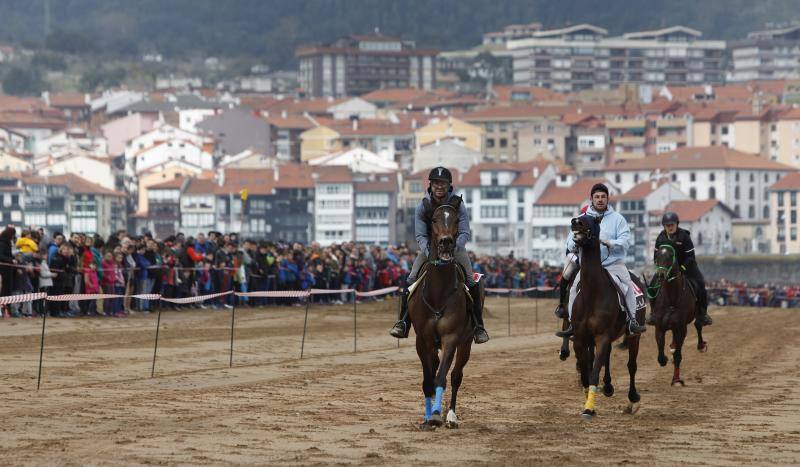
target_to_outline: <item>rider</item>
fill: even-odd
[[[418,273],[426,261],[430,252],[430,242],[431,220],[434,210],[438,207],[445,204],[454,203],[458,205],[458,233],[454,258],[463,268],[465,272],[465,279],[471,295],[473,304],[472,312],[476,322],[474,337],[476,344],[482,344],[490,339],[484,327],[482,312],[482,306],[478,284],[473,278],[472,268],[465,244],[471,239],[471,233],[469,225],[469,217],[466,207],[453,192],[451,172],[447,168],[437,167],[430,171],[428,178],[430,184],[424,199],[416,208],[415,217],[415,234],[419,249],[407,281],[410,286],[416,280]],[[406,289],[401,292],[401,309],[399,319],[390,332],[393,337],[400,338],[408,337],[411,325],[407,304],[408,293]]]
[[[579,258],[576,252],[566,250],[567,262],[563,269],[559,283],[559,302],[554,313],[557,318],[562,319],[567,318],[567,302],[570,282],[580,269],[579,262]],[[585,204],[580,211],[581,215],[585,215],[590,204]]]
[[[628,316],[628,329],[631,334],[638,334],[645,331],[646,327],[637,323],[636,316],[635,294],[629,271],[624,263],[630,239],[630,232],[628,224],[625,218],[608,205],[609,195],[608,187],[601,183],[596,183],[590,190],[591,205],[586,213],[600,219],[600,236],[601,250],[602,266],[623,285],[625,292],[625,306]],[[571,321],[572,309],[577,293],[577,287],[580,282],[580,271],[578,271],[570,291],[568,306],[569,317]],[[567,240],[567,250],[576,251],[576,245],[571,231]],[[571,336],[574,332],[571,322],[569,328],[556,334],[560,337]]]
[[[662,224],[664,228],[657,238],[655,244],[655,253],[664,245],[669,245],[674,248],[677,256],[676,260],[687,278],[693,283],[697,296],[698,306],[696,312],[695,319],[704,326],[712,325],[712,321],[707,311],[708,306],[707,293],[704,278],[696,262],[694,247],[689,231],[679,227],[680,220],[677,213],[669,211],[662,216]],[[655,325],[652,312],[648,319],[648,324]]]

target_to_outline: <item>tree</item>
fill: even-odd
[[[3,91],[8,94],[15,95],[37,95],[47,89],[46,85],[41,76],[40,72],[34,68],[24,68],[14,67],[7,72],[2,82]]]
[[[61,55],[47,52],[38,52],[32,57],[31,63],[33,66],[52,71],[64,71],[67,67],[67,63]]]
[[[122,66],[110,69],[100,68],[89,70],[81,76],[79,83],[80,90],[84,92],[92,92],[100,88],[106,88],[118,86],[127,78],[127,72]]]
[[[94,50],[94,45],[91,39],[85,33],[74,31],[58,30],[46,36],[45,47],[49,50],[69,54],[80,54],[90,52]]]

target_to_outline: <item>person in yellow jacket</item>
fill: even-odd
[[[38,252],[38,246],[36,242],[31,238],[31,231],[26,229],[22,231],[21,236],[17,239],[16,244],[17,249],[24,254],[32,254]]]

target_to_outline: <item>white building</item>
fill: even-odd
[[[605,177],[623,192],[627,191],[642,182],[667,177],[692,199],[699,200],[719,200],[732,209],[737,217],[753,220],[769,220],[769,207],[768,188],[784,175],[795,169],[786,165],[722,146],[688,147],[640,159],[621,161],[605,168]]]
[[[116,171],[113,167],[110,159],[105,158],[103,159],[84,154],[79,153],[58,158],[47,164],[36,168],[37,174],[43,176],[66,175],[76,175],[108,190],[116,190]]]
[[[513,252],[516,257],[529,257],[532,238],[531,223],[534,203],[541,195],[552,181],[561,177],[553,164],[545,161],[522,163],[484,163],[473,166],[464,176],[457,187],[461,190],[471,219],[472,241],[468,247],[477,254],[498,255],[506,255]],[[574,175],[563,174],[568,180]]]
[[[550,183],[540,197],[533,203],[531,220],[532,230],[531,249],[528,257],[544,265],[563,265],[566,252],[566,242],[571,226],[571,219],[579,215],[582,207],[589,204],[591,187],[596,183],[607,183],[602,179],[587,178],[576,181],[574,177],[559,178]],[[612,185],[607,184],[612,198],[617,193]]]
[[[800,78],[800,25],[794,24],[785,27],[769,30],[750,32],[746,40],[734,41],[730,43],[731,57],[731,70],[728,74],[728,82],[742,82],[753,80],[786,79],[795,80]]]
[[[199,179],[195,178],[190,180],[180,197],[181,230],[188,235],[196,235],[201,232],[204,233],[216,229],[216,219],[215,192],[217,185],[213,179]]]
[[[156,166],[164,164],[170,161],[177,161],[184,162],[199,167],[204,170],[212,170],[214,165],[212,155],[201,147],[189,140],[177,139],[171,139],[156,144],[137,153],[134,160],[135,172],[137,175],[147,171]]]
[[[398,192],[398,178],[396,174],[381,174],[372,176],[368,179],[354,183],[354,207],[355,211],[354,222],[354,240],[359,243],[376,244],[386,246],[397,242],[396,220]]]
[[[680,219],[681,227],[690,231],[696,255],[722,255],[731,253],[732,249],[731,237],[732,233],[732,221],[735,215],[724,203],[713,199],[701,201],[691,200],[674,201],[667,205],[663,211],[653,212],[648,235],[653,245],[656,238],[661,230],[660,220],[664,211],[672,211],[677,213]]]
[[[329,169],[319,172],[315,180],[315,199],[314,203],[315,225],[314,240],[325,246],[335,243],[339,243],[353,241],[354,237],[353,227],[354,223],[354,191],[352,175],[347,167],[330,167]]]
[[[453,168],[461,172],[466,172],[473,166],[481,162],[483,158],[482,153],[466,147],[460,140],[452,138],[442,140],[438,140],[420,147],[412,156],[413,162],[412,172],[419,172],[439,166]]]
[[[377,106],[369,102],[357,97],[338,103],[326,109],[328,113],[333,115],[334,119],[339,120],[345,120],[354,118],[363,119],[373,119],[377,118]]]
[[[53,134],[48,137],[37,140],[33,146],[33,153],[38,158],[46,157],[54,153],[59,152],[80,151],[98,157],[108,157],[108,142],[103,136],[91,135],[79,128],[71,128],[71,129]]]
[[[392,160],[360,147],[315,158],[307,161],[309,165],[320,167],[330,167],[339,166],[348,167],[352,172],[365,174],[376,173],[393,173],[397,171],[399,167],[397,163]]]

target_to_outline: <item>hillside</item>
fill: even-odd
[[[146,51],[156,50],[168,57],[188,58],[207,55],[254,58],[279,68],[293,66],[293,48],[300,43],[329,41],[343,34],[370,32],[377,27],[386,34],[400,34],[423,45],[449,49],[479,44],[482,32],[496,30],[507,24],[537,21],[552,27],[569,23],[590,22],[616,33],[680,24],[700,29],[707,38],[736,39],[770,21],[784,21],[799,18],[796,0],[614,0],[423,0],[231,0],[224,2],[212,0],[49,0],[50,33],[61,31],[67,34],[51,37],[51,43],[83,52],[117,57],[134,56]],[[45,44],[45,0],[0,0],[0,41],[36,46]]]

